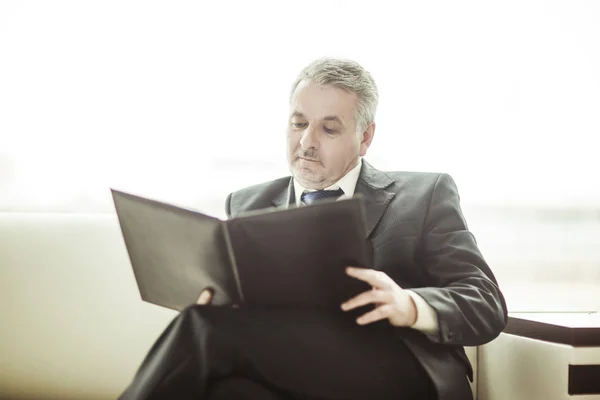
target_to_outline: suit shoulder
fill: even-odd
[[[403,191],[411,193],[431,194],[435,192],[439,194],[454,196],[458,196],[458,189],[456,183],[450,174],[441,172],[398,171],[384,172],[389,177],[394,181],[395,191]]]
[[[435,184],[438,180],[452,180],[451,176],[447,173],[439,172],[432,172],[410,171],[386,171],[384,173],[397,182],[429,183]]]
[[[234,216],[241,212],[270,207],[275,196],[285,191],[290,183],[291,177],[285,177],[246,187],[233,192],[228,197],[228,203],[227,208],[229,213]]]
[[[257,184],[239,189],[233,192],[231,196],[242,197],[246,197],[250,195],[254,195],[258,193],[272,192],[274,190],[276,191],[281,190],[287,187],[290,181],[291,177],[284,177],[270,181]]]

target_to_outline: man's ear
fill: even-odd
[[[376,125],[374,121],[372,123],[368,125],[366,129],[363,132],[361,136],[360,149],[360,153],[359,153],[361,157],[366,155],[368,149],[373,139]]]

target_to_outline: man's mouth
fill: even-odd
[[[299,156],[299,160],[300,159],[311,162],[319,162],[318,160],[312,159],[307,158]]]

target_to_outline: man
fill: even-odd
[[[293,85],[288,126],[288,160],[292,176],[244,189],[230,195],[225,203],[229,217],[252,210],[270,207],[302,206],[324,198],[352,196],[360,192],[365,200],[367,235],[374,247],[374,265],[372,269],[347,268],[348,275],[369,283],[373,288],[340,305],[340,312],[288,309],[257,309],[209,306],[211,291],[202,291],[198,305],[187,308],[170,324],[152,348],[123,397],[129,399],[189,398],[202,399],[468,399],[472,398],[467,378],[472,372],[462,346],[481,345],[495,338],[506,325],[506,306],[493,274],[480,253],[462,215],[456,186],[447,174],[378,171],[363,159],[375,135],[374,117],[378,101],[377,89],[372,76],[354,61],[321,58],[306,67]]]

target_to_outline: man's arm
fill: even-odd
[[[410,289],[425,300],[436,312],[438,321],[438,334],[436,338],[440,343],[473,346],[484,344],[496,338],[504,328],[507,321],[507,311],[505,301],[499,289],[494,275],[480,253],[473,235],[469,232],[461,210],[457,188],[451,177],[446,174],[441,174],[437,181],[433,190],[426,218],[420,247],[417,251],[417,262],[423,266],[432,283],[432,287],[416,288]]]
[[[410,289],[406,289],[406,290],[415,305],[417,316],[415,323],[410,327],[426,334],[437,338],[439,331],[437,312],[420,296]]]

